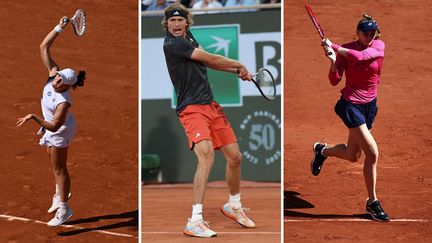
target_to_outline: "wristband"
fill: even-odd
[[[342,46],[333,43],[331,46],[331,48],[337,52],[337,50]]]
[[[59,33],[63,31],[63,27],[62,29],[59,25],[57,25],[54,27],[54,31],[58,33]]]

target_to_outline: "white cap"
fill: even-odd
[[[77,80],[77,77],[74,70],[69,68],[67,68],[60,71],[57,71],[58,74],[60,74],[63,83],[71,86],[75,84]]]

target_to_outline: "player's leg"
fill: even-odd
[[[255,223],[250,219],[246,215],[243,208],[241,202],[240,185],[241,165],[242,155],[240,151],[239,147],[237,143],[233,143],[221,147],[221,150],[227,162],[226,167],[226,179],[229,189],[230,196],[229,197],[228,203],[222,206],[221,210],[223,214],[230,218],[234,220],[241,225],[245,227],[255,227]]]
[[[230,195],[235,195],[239,194],[240,190],[240,164],[242,159],[242,155],[239,148],[235,134],[229,122],[227,117],[223,111],[221,106],[217,102],[213,102],[209,105],[212,107],[212,111],[210,114],[212,118],[209,126],[214,147],[221,150],[226,160],[226,179],[229,189]]]
[[[180,122],[184,128],[189,141],[189,148],[193,150],[197,158],[198,162],[194,178],[193,187],[193,196],[192,215],[184,228],[183,233],[190,236],[203,237],[212,237],[218,235],[210,229],[208,222],[204,221],[202,213],[203,209],[203,203],[206,191],[206,188],[209,175],[214,162],[214,154],[213,143],[211,140],[209,126],[209,119],[207,118],[207,114],[210,109],[207,105],[189,105],[180,113],[179,118]]]
[[[68,148],[57,148],[52,146],[51,148],[50,146],[51,151],[50,156],[53,169],[56,180],[56,184],[59,185],[60,193],[60,197],[62,202],[67,202],[68,200],[68,195],[70,191],[70,178],[67,167],[66,163],[67,159]]]
[[[55,194],[54,194],[52,199],[52,203],[51,207],[47,210],[48,213],[52,213],[56,211],[60,205],[60,189],[57,181],[57,177],[55,172],[53,169],[53,172],[55,180]],[[51,148],[49,145],[46,149],[50,163],[51,161]]]
[[[60,196],[60,204],[58,209],[54,218],[48,222],[48,226],[59,226],[65,222],[73,215],[73,211],[69,208],[67,203],[70,190],[70,177],[67,168],[67,163],[66,165],[68,148],[57,148],[53,146],[50,149],[50,157],[57,185],[59,186]]]
[[[242,155],[240,151],[239,147],[237,143],[233,143],[222,147],[221,150],[226,160],[226,179],[228,186],[230,194],[231,195],[235,195],[240,193],[240,188],[241,166],[240,166],[242,158]]]
[[[353,132],[352,129],[349,129],[348,138],[348,140],[346,144],[339,144],[332,146],[327,146],[323,149],[322,154],[327,157],[335,157],[353,162],[357,162],[359,159],[361,155],[361,149],[358,143],[354,138]]]
[[[193,194],[194,192],[194,204],[202,204],[205,196],[206,188],[209,175],[214,162],[214,152],[212,142],[209,140],[202,140],[194,145],[193,149],[198,160],[198,164],[194,178]]]
[[[194,194],[193,203],[202,205],[204,198],[209,175],[214,162],[214,152],[213,143],[210,135],[208,113],[212,109],[207,105],[189,105],[180,113],[179,118],[180,122],[184,128],[189,141],[189,148],[195,152],[198,162],[194,178],[193,193]]]
[[[208,222],[204,221],[202,215],[202,209],[209,175],[214,162],[214,154],[213,145],[211,140],[202,140],[196,143],[195,142],[193,149],[195,153],[198,160],[198,163],[194,179],[193,191],[194,197],[194,203],[192,207],[192,217],[188,221],[183,231],[185,235],[200,237],[213,237],[217,236],[216,232],[212,231],[209,227]]]
[[[364,152],[365,156],[365,160],[363,170],[364,178],[369,197],[366,206],[366,210],[375,220],[382,221],[388,221],[389,219],[388,215],[384,211],[381,206],[376,195],[377,168],[378,158],[379,153],[377,144],[366,124],[360,126],[352,129],[352,133],[354,138],[358,143],[361,148]]]
[[[365,182],[368,193],[369,199],[372,201],[377,199],[376,194],[376,182],[377,176],[376,171],[378,160],[378,147],[371,133],[367,128],[366,123],[358,127],[350,129],[352,134],[354,138],[358,143],[364,152],[365,156],[365,161],[363,170]]]
[[[339,144],[332,146],[322,143],[314,143],[314,158],[311,163],[312,174],[316,176],[320,174],[324,161],[329,157],[335,157],[353,162],[357,162],[361,155],[361,149],[359,145],[353,135],[351,129],[349,129],[348,138],[347,144]]]
[[[54,196],[58,195],[59,197],[60,195],[60,194],[57,178],[57,177],[54,169],[53,172],[55,180],[56,187],[55,188],[55,194]],[[50,162],[51,162],[51,146],[47,146],[49,147],[46,147],[47,154]]]
[[[215,149],[221,149],[222,152],[226,160],[226,179],[229,189],[229,202],[222,206],[221,211],[227,216],[233,219],[240,224],[246,227],[255,227],[255,223],[246,216],[241,206],[240,189],[240,164],[242,159],[242,155],[239,148],[235,134],[229,122],[220,105],[213,101],[210,105],[212,109],[211,115],[212,119],[210,124],[211,136]]]

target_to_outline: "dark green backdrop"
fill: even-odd
[[[268,101],[260,96],[254,97],[243,97],[243,107],[223,107],[237,136],[239,145],[244,157],[242,164],[242,179],[260,181],[280,181],[281,167],[281,120],[280,107],[281,101],[279,96],[273,101]],[[171,100],[167,99],[159,100],[142,100],[142,154],[158,154],[161,159],[162,181],[171,182],[192,182],[197,162],[194,153],[188,149],[187,139],[175,113],[171,106]],[[193,20],[201,25],[240,24],[241,34],[247,33],[280,32],[280,10],[266,10],[256,12],[198,15]],[[165,36],[160,24],[161,16],[156,17],[142,17],[142,38],[155,38]],[[210,176],[210,180],[223,180],[225,173],[225,162],[221,153],[216,151],[216,158],[214,167]]]

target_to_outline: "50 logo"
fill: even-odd
[[[271,112],[264,110],[259,110],[247,115],[242,121],[240,125],[240,129],[247,139],[247,145],[242,140],[243,157],[252,164],[265,163],[265,165],[269,165],[281,159],[280,138],[281,121],[279,117]]]
[[[261,147],[268,151],[273,149],[275,144],[275,129],[273,125],[269,123],[264,123],[266,124],[253,124],[251,125],[250,136],[249,147],[252,151],[256,151]]]

